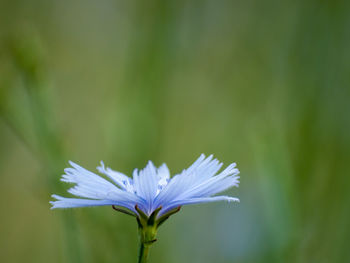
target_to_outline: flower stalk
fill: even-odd
[[[161,206],[157,209],[148,217],[143,211],[139,209],[137,205],[136,204],[135,208],[139,215],[137,218],[138,227],[139,231],[139,250],[138,263],[146,263],[148,259],[150,247],[157,240],[156,237],[158,225],[158,223],[156,219],[158,214],[162,207]]]
[[[149,253],[150,248],[153,243],[157,241],[156,237],[157,233],[158,227],[172,215],[176,213],[180,210],[180,207],[170,211],[164,215],[157,218],[158,214],[162,208],[161,206],[154,210],[150,216],[147,216],[143,211],[139,209],[136,204],[135,209],[139,215],[136,217],[139,231],[139,248],[138,263],[146,263],[148,259]]]
[[[146,263],[148,259],[150,247],[156,240],[155,238],[157,230],[156,227],[152,227],[142,228],[139,227],[139,248],[138,263]],[[148,240],[151,239],[150,241]]]

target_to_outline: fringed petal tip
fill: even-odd
[[[78,166],[77,164],[70,160],[68,162],[70,165],[71,166],[73,167]]]
[[[49,202],[52,206],[51,205],[50,210],[56,209],[55,208],[55,201],[49,201]]]
[[[58,205],[59,203],[61,199],[62,201],[62,197],[59,196],[55,194],[51,195],[51,197],[57,200],[55,201],[49,201],[49,202],[52,206],[51,205],[50,210],[52,210],[60,207]]]
[[[240,203],[240,199],[239,198],[231,197],[230,197],[226,200],[229,202],[235,202]]]
[[[57,200],[59,200],[63,198],[64,197],[61,197],[55,194],[52,194],[51,197]],[[52,202],[51,200],[50,202]]]

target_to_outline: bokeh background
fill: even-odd
[[[185,207],[160,228],[157,242],[152,248],[150,262],[213,262],[217,263],[242,262],[350,262],[350,193],[349,188],[350,134],[350,1],[261,1],[257,0],[239,1],[165,1],[161,0],[139,1],[50,1],[38,0],[32,1],[0,0],[0,262],[66,262],[70,263],[119,262],[136,262],[137,248],[137,227],[134,219],[105,207],[50,211],[49,199],[52,192],[64,195],[69,186],[58,181],[69,159],[93,171],[101,159],[113,169],[130,174],[135,167],[142,168],[149,159],[159,165],[165,161],[173,174],[190,165],[202,153],[213,154],[226,164],[236,161],[241,171],[241,186],[226,193],[241,198],[241,204],[215,203]]]

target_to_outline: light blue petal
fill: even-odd
[[[188,168],[186,169],[187,173],[190,173],[198,167],[205,159],[205,155],[203,154],[201,154],[199,158]],[[212,158],[212,154],[211,156],[208,157],[211,158]]]
[[[83,183],[87,185],[91,185],[91,186],[100,188],[101,189],[116,188],[116,186],[110,182],[99,176],[91,172],[72,162],[69,163],[74,167],[72,168],[67,168],[64,170],[66,174],[62,176],[62,181],[72,183]]]
[[[195,173],[196,175],[196,184],[198,184],[202,182],[215,175],[221,168],[223,164],[221,163],[216,159],[215,159],[204,165],[202,165],[196,169]]]
[[[196,198],[181,200],[170,203],[161,210],[158,216],[160,216],[173,209],[180,206],[192,204],[206,203],[213,202],[222,201],[235,202],[239,202],[239,199],[234,197],[224,196],[216,196],[214,197],[210,197]]]
[[[186,175],[187,179],[186,186],[187,184],[187,189],[190,189],[198,185],[207,180],[213,176],[221,169],[222,165],[216,158],[212,160],[212,156],[211,156],[206,159],[195,169],[190,173],[186,170]]]
[[[160,186],[162,188],[168,184],[170,177],[170,173],[168,168],[166,164],[164,162],[158,169],[157,167],[158,182],[158,186]]]
[[[168,203],[175,199],[181,193],[187,189],[185,178],[183,173],[172,178],[168,184],[166,186],[159,194],[155,199],[154,203],[154,207],[157,208],[162,205],[163,206]]]
[[[135,211],[134,207],[131,204],[109,200],[91,200],[87,199],[67,198],[56,195],[52,195],[53,198],[57,199],[57,201],[53,201],[49,202],[53,205],[50,209],[61,208],[67,208],[82,207],[99,206],[112,205],[116,205],[124,207],[133,211]]]
[[[164,205],[176,200],[192,197],[192,195],[188,194],[192,189],[196,189],[196,187],[205,181],[212,176],[221,168],[222,164],[215,159],[213,161],[213,155],[211,155],[206,159],[203,153],[188,169],[184,169],[182,173],[175,176],[171,179],[169,183],[159,194],[156,198],[155,203],[155,207],[164,206]]]
[[[111,200],[117,202],[132,202],[134,207],[136,203],[141,207],[146,207],[146,203],[145,200],[131,192],[126,191],[119,188],[115,185],[101,177],[83,168],[76,164],[71,162],[71,165],[75,168],[69,168],[65,169],[67,174],[63,175],[62,181],[73,183],[76,183],[77,185],[67,191],[70,193],[77,196],[86,198]]]
[[[133,192],[134,190],[132,184],[132,179],[122,173],[115,171],[109,168],[110,167],[105,168],[103,161],[101,161],[101,166],[98,166],[97,169],[100,173],[104,174],[107,176],[115,183],[120,187],[130,192]]]
[[[229,188],[234,186],[238,186],[239,180],[238,182],[239,177],[236,175],[239,174],[239,169],[235,168],[236,164],[234,163],[230,165],[219,174],[211,177],[205,181],[193,186],[182,193],[176,199],[183,199],[195,197],[204,197],[216,194]]]
[[[149,216],[153,210],[153,206],[154,198],[156,197],[158,186],[158,178],[156,170],[156,168],[151,161],[149,161],[146,167],[142,170],[141,170],[139,174],[137,183],[139,184],[137,189],[138,189],[137,195],[143,198],[147,203],[147,211],[145,211]]]
[[[162,189],[159,193],[155,199],[154,203],[154,207],[157,208],[165,203],[167,203],[171,201],[184,191],[190,187],[190,180],[191,182],[193,175],[194,177],[193,171],[194,171],[204,162],[209,162],[213,156],[209,156],[206,160],[204,154],[201,154],[199,158],[188,168],[182,171],[182,173],[176,175],[172,178],[169,180],[168,184],[164,187],[162,187]],[[192,178],[191,176],[192,173]]]
[[[198,191],[197,197],[211,196],[224,191],[232,187],[238,187],[239,183],[239,176],[231,176],[226,178],[225,178],[218,182],[214,183],[206,188],[206,189],[199,192]]]

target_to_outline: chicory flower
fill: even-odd
[[[169,216],[179,211],[180,207],[185,205],[221,201],[239,201],[238,198],[223,195],[215,196],[217,194],[239,184],[239,172],[234,162],[219,172],[223,165],[211,155],[207,158],[202,154],[191,166],[180,173],[172,177],[166,164],[156,167],[150,160],[145,168],[139,171],[135,168],[132,178],[106,167],[102,161],[97,169],[104,177],[95,174],[70,161],[72,168],[66,168],[61,180],[65,182],[76,184],[67,191],[80,198],[69,198],[52,195],[57,201],[51,201],[52,208],[67,208],[112,205],[116,210],[136,217],[140,232],[141,241],[139,262],[146,262],[149,247],[155,240],[157,229]]]

